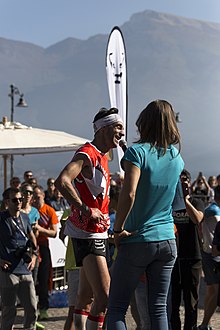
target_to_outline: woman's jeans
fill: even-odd
[[[147,289],[147,284],[145,280],[145,282],[139,281],[138,285],[135,290],[135,295],[136,303],[139,315],[140,316],[141,330],[150,330],[150,320],[148,312]]]
[[[112,330],[122,330],[126,329],[125,318],[126,312],[128,308],[131,296],[138,284],[142,274],[146,271],[147,278],[148,306],[151,326],[151,330],[168,330],[167,309],[167,298],[172,270],[174,265],[177,253],[175,239],[156,242],[133,243],[121,244],[119,248],[113,271],[110,289],[110,295],[109,299],[107,329]]]

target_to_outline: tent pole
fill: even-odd
[[[14,175],[14,157],[12,154],[10,157],[10,164],[11,170],[10,179],[11,177],[11,180]]]
[[[3,155],[4,167],[4,190],[7,189],[7,155]]]

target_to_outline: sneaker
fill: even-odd
[[[48,313],[46,309],[42,309],[39,311],[39,315],[38,320],[47,320],[49,318]]]
[[[211,326],[207,325],[208,326],[204,326],[200,325],[200,327],[199,325],[197,329],[200,330],[213,330]]]
[[[45,329],[45,326],[38,322],[35,323],[36,329],[36,330]]]

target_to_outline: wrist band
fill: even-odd
[[[91,217],[92,213],[92,212],[91,208],[87,206],[87,205],[83,203],[83,208],[84,206],[85,211],[89,213],[89,217]]]
[[[118,230],[114,230],[113,228],[113,232],[116,234],[119,234],[123,232],[124,230],[125,229]]]

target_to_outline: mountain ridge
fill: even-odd
[[[173,104],[175,111],[179,112],[183,122],[179,125],[182,137],[182,153],[188,168],[194,173],[198,170],[212,174],[218,174],[218,168],[217,164],[220,160],[216,153],[216,143],[219,139],[218,121],[220,98],[219,94],[220,84],[220,24],[198,20],[147,10],[139,13],[133,14],[130,19],[120,26],[125,42],[127,52],[128,74],[128,141],[129,145],[136,139],[136,133],[135,122],[139,113],[152,99],[165,98]],[[69,37],[45,48],[31,43],[0,38],[0,110],[1,116],[10,116],[9,86],[13,83],[23,92],[29,105],[28,109],[15,109],[15,120],[31,126],[52,129],[56,129],[91,139],[93,135],[91,122],[95,114],[101,106],[110,107],[105,66],[105,57],[108,35],[100,33],[85,40]],[[53,166],[56,173],[60,168],[59,162]],[[51,169],[45,157],[44,166]],[[207,128],[207,123],[212,123],[211,129]],[[208,150],[207,160],[203,150]],[[200,169],[200,163],[204,168]]]

